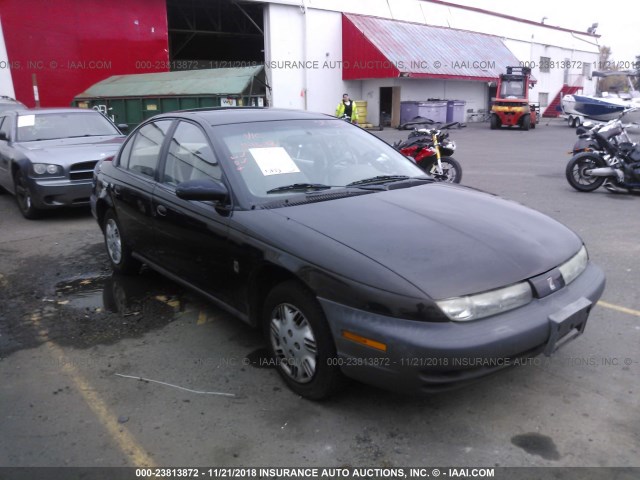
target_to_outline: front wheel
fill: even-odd
[[[490,129],[493,130],[498,129],[500,126],[500,122],[498,117],[494,114],[492,114],[490,118]]]
[[[132,252],[123,239],[121,228],[114,211],[110,209],[106,212],[103,222],[103,229],[106,248],[114,272],[125,274],[137,274],[142,264],[132,256]]]
[[[566,169],[566,178],[570,185],[575,189],[582,192],[590,192],[595,190],[601,186],[605,181],[605,177],[590,176],[586,172],[592,169],[607,167],[606,161],[600,157],[591,153],[581,153],[571,158],[568,163]]]
[[[22,171],[18,170],[14,176],[15,196],[18,207],[23,216],[27,219],[35,219],[39,217],[41,212],[33,204],[33,197],[25,175]]]
[[[322,309],[315,297],[306,288],[294,281],[288,281],[275,287],[266,298],[263,310],[263,326],[269,350],[275,362],[278,371],[289,388],[301,396],[314,400],[321,400],[338,391],[343,385],[344,377],[336,363],[336,348],[328,324]]]
[[[437,159],[435,159],[429,163],[425,163],[419,166],[430,175],[433,176],[436,181],[451,183],[460,183],[462,176],[462,168],[458,161],[451,157],[441,158],[442,174],[438,174]]]
[[[531,123],[531,119],[529,115],[527,115],[522,119],[522,123],[521,126],[522,130],[528,131],[530,129]]]

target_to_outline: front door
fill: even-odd
[[[155,223],[157,250],[160,264],[171,273],[227,303],[232,303],[229,288],[229,278],[233,270],[233,262],[228,251],[228,210],[222,209],[208,201],[192,201],[180,199],[176,196],[175,189],[180,183],[190,180],[202,180],[211,179],[220,181],[222,176],[221,171],[205,133],[197,124],[186,121],[180,121],[171,138],[160,181],[153,195],[153,204]]]

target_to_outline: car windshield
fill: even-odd
[[[71,112],[67,113],[47,113],[23,114],[18,117],[17,141],[26,142],[66,138],[111,135],[120,135],[120,133],[104,116],[97,112],[86,112],[76,113]]]
[[[226,149],[225,155],[253,197],[269,197],[296,192],[326,191],[331,188],[342,188],[349,186],[379,185],[416,177],[426,178],[424,172],[408,159],[381,140],[357,127],[340,120],[291,120],[233,124],[214,127],[216,137]]]

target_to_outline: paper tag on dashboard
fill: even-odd
[[[18,117],[18,127],[27,127],[34,126],[35,124],[35,115],[21,115],[19,116]]]
[[[300,171],[295,163],[283,147],[268,147],[264,148],[250,148],[249,151],[255,160],[264,176],[294,173],[299,173]]]

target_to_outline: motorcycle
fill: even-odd
[[[404,155],[412,158],[419,167],[438,181],[454,183],[460,183],[462,176],[462,166],[452,156],[456,149],[456,143],[449,139],[449,133],[444,131],[454,127],[462,128],[464,126],[458,122],[454,122],[443,125],[438,128],[416,128],[411,132],[406,140],[396,142],[393,146]]]
[[[568,162],[565,173],[568,182],[575,189],[582,192],[589,192],[595,190],[604,184],[605,188],[614,193],[640,190],[640,146],[631,142],[624,124],[619,118],[603,125],[578,127],[579,139],[574,146],[573,151],[574,155]]]
[[[575,155],[582,152],[600,151],[600,147],[593,137],[591,132],[596,131],[615,144],[619,145],[626,142],[631,144],[631,140],[626,130],[625,125],[622,120],[620,118],[611,120],[607,123],[595,125],[589,121],[584,123],[575,130],[579,138],[575,143],[571,152],[568,152]]]

